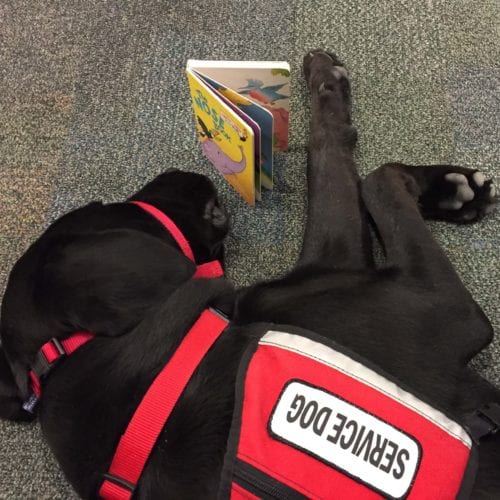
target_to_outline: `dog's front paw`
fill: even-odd
[[[485,215],[494,210],[498,200],[495,187],[491,179],[487,179],[483,173],[477,170],[460,167],[450,167],[448,172],[442,172],[437,178],[433,179],[427,192],[423,194],[420,201],[423,213],[428,213],[438,218],[449,221],[466,223],[478,221]]]
[[[304,57],[303,62],[303,69],[305,78],[311,91],[326,92],[334,90],[339,81],[348,79],[348,73],[346,69],[334,53],[328,52],[321,49],[310,50]]]

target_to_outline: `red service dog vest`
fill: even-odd
[[[440,411],[415,396],[358,356],[318,336],[301,331],[297,334],[278,331],[269,331],[246,352],[239,374],[236,405],[221,486],[221,497],[235,500],[253,498],[375,499],[381,498],[440,499],[454,499],[468,494],[476,460],[471,438],[464,428]]]

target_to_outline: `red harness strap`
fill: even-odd
[[[155,207],[147,203],[139,201],[131,201],[131,203],[135,204],[151,215],[163,225],[175,240],[186,257],[196,264],[193,252],[189,243],[172,219]],[[215,260],[197,266],[197,269],[194,275],[195,278],[212,278],[224,276],[223,270],[219,261]]]
[[[29,373],[33,395],[22,405],[25,410],[33,413],[36,405],[41,396],[41,380],[53,368],[60,358],[71,354],[81,346],[93,338],[93,334],[86,332],[78,332],[73,334],[65,340],[60,341],[54,338],[44,344],[38,352],[35,361]],[[153,206],[144,202],[136,201],[130,202],[138,206],[151,215],[162,224],[175,240],[186,257],[195,263],[195,258],[189,243],[175,223],[165,214]],[[204,278],[221,277],[224,273],[219,260],[197,265],[197,269],[194,275],[195,278]]]
[[[60,341],[54,338],[45,343],[38,352],[35,361],[29,373],[32,389],[35,397],[30,401],[33,407],[41,396],[41,380],[55,365],[61,358],[71,354],[94,337],[94,335],[87,332],[76,332],[66,339]],[[31,411],[29,400],[25,403],[27,411]]]
[[[110,467],[99,492],[101,497],[108,500],[126,500],[130,499],[153,447],[161,431],[165,425],[172,411],[194,372],[210,348],[219,337],[229,322],[212,310],[207,308],[200,316],[191,328],[167,364],[153,382],[140,403],[120,440]]]

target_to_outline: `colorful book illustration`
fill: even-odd
[[[289,80],[290,70],[287,62],[225,61],[207,61],[189,60],[186,70],[195,112],[196,124],[201,141],[202,149],[205,155],[251,206],[260,198],[260,186],[271,190],[273,186],[273,151],[285,151],[288,146],[288,132],[290,85]],[[238,155],[240,145],[243,151]],[[238,163],[239,167],[231,166]]]

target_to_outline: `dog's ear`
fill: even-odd
[[[23,401],[19,389],[16,384],[13,374],[2,347],[0,347],[0,418],[3,419],[19,421],[30,421],[34,419],[34,415],[22,409]]]
[[[37,277],[37,302],[54,323],[72,331],[82,329],[104,336],[117,336],[127,331],[141,320],[145,312],[159,301],[163,301],[182,283],[190,279],[196,267],[179,250],[163,240],[135,230],[110,230],[97,233],[80,235],[68,239],[64,237],[54,241],[49,254]]]

